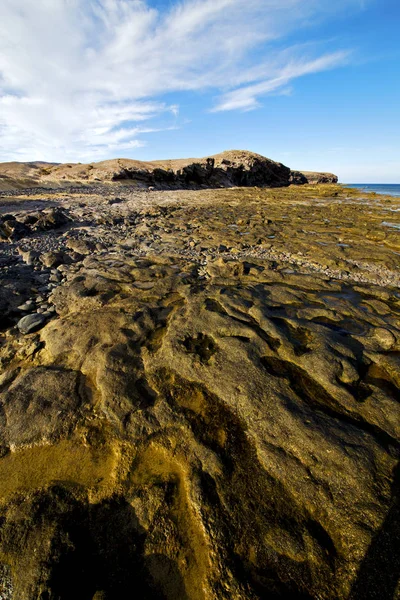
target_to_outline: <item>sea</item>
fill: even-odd
[[[357,188],[363,191],[368,192],[377,192],[375,193],[400,197],[400,184],[372,184],[370,183],[366,184],[362,183],[355,183],[347,184],[347,182],[344,186],[353,188]]]

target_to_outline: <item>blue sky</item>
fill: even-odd
[[[147,0],[0,0],[0,160],[42,160],[64,162],[88,162],[117,157],[147,159],[203,156],[234,148],[252,150],[298,169],[334,171],[343,182],[400,182],[400,45],[399,41],[400,3],[396,0]]]

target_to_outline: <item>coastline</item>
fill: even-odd
[[[345,187],[353,189],[357,189],[364,193],[374,193],[382,195],[388,195],[396,197],[400,197],[400,184],[385,184],[363,183],[340,183]]]

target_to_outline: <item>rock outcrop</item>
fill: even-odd
[[[61,165],[50,169],[46,178],[59,180],[64,179],[72,181],[133,182],[147,186],[166,187],[172,188],[254,186],[279,187],[289,185],[290,169],[281,164],[254,153],[243,151],[228,151],[217,155],[199,159],[172,160],[148,162],[144,162],[126,159],[119,159],[94,163],[90,165]]]
[[[304,183],[313,184],[338,184],[338,177],[332,173],[320,172],[314,172],[304,171],[302,172],[292,171],[292,183],[299,184],[306,184]]]
[[[292,172],[285,165],[251,152],[238,150],[231,150],[212,156],[199,159],[185,159],[148,162],[126,159],[117,159],[88,164],[62,164],[58,165],[39,163],[8,163],[0,164],[0,189],[12,189],[14,180],[16,189],[27,187],[60,187],[73,184],[123,183],[139,187],[152,187],[164,189],[195,189],[209,187],[213,188],[238,186],[283,187],[294,184],[338,182],[336,177],[328,174],[303,174]]]

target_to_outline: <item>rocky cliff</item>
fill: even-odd
[[[234,150],[199,159],[184,159],[146,162],[127,159],[117,159],[88,164],[62,164],[58,165],[41,163],[0,163],[0,189],[6,189],[41,186],[48,187],[59,187],[68,184],[85,184],[118,182],[143,187],[155,187],[165,189],[185,189],[207,187],[229,187],[238,186],[283,187],[293,184],[338,182],[336,177],[316,173],[303,175],[297,172],[291,172],[289,168],[282,164],[248,151]]]
[[[338,177],[332,173],[303,171],[302,174],[306,179],[308,184],[334,184],[338,183]]]

